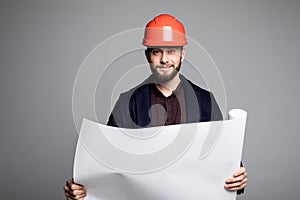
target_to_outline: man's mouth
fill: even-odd
[[[158,67],[157,69],[162,72],[167,72],[172,71],[173,67],[172,69],[172,66],[167,66],[169,67]]]
[[[163,65],[165,66],[161,65],[156,67],[162,69],[167,69],[175,67],[172,65]]]

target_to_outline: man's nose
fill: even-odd
[[[167,52],[163,51],[162,53],[160,62],[163,64],[168,63],[168,57]]]

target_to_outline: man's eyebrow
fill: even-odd
[[[158,51],[163,51],[163,49],[157,48],[153,48],[149,50],[151,51],[149,52]]]

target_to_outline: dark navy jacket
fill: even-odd
[[[130,90],[126,92],[121,94],[109,118],[107,125],[112,126],[126,128],[151,127],[151,120],[149,111],[151,106],[150,85],[154,83],[151,75],[150,77],[141,84]],[[186,109],[187,117],[187,123],[221,120],[223,119],[221,112],[217,103],[212,93],[201,88],[191,82],[182,75],[179,76],[182,82],[185,96]]]

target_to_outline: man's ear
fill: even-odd
[[[183,48],[181,54],[181,62],[183,62],[185,58],[186,52],[186,48]]]
[[[149,63],[151,63],[150,58],[150,50],[149,49],[145,49],[145,55],[148,62]]]

